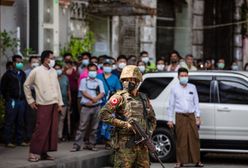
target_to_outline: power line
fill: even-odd
[[[182,27],[166,26],[157,26],[157,28],[163,29],[174,30],[172,29],[188,30],[192,30],[190,29],[196,30],[200,30],[213,29],[217,28],[226,27],[230,26],[243,24],[248,23],[248,20],[244,20],[244,21],[233,22],[222,24],[212,25],[200,27],[193,28],[191,27]]]

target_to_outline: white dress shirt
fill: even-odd
[[[169,121],[172,121],[173,119],[173,114],[174,112],[179,113],[195,113],[195,116],[200,117],[199,102],[198,94],[196,89],[195,85],[188,83],[184,88],[179,82],[176,84],[171,89],[169,100],[169,104],[168,111]]]
[[[99,85],[99,89],[100,93],[105,93],[103,83],[102,81],[96,78],[95,79],[91,79],[88,77],[83,79],[82,79],[80,83],[79,90],[79,91],[83,92],[87,92],[90,96],[95,97],[97,96],[97,94],[96,90]],[[80,104],[83,105],[90,102],[91,100],[89,99],[84,96],[82,96]],[[99,101],[94,104],[94,105],[102,103],[102,99],[99,100]]]

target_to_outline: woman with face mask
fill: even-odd
[[[162,58],[158,59],[156,63],[157,71],[160,72],[166,71],[165,68],[165,63],[164,59],[160,59]]]
[[[144,62],[140,60],[140,61],[137,62],[137,65],[139,69],[142,74],[146,73],[146,67]]]

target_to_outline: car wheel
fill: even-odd
[[[170,130],[166,128],[157,128],[154,132],[152,137],[152,141],[156,148],[156,149],[158,156],[162,162],[166,162],[173,161],[175,158],[176,150],[174,134],[173,134],[172,130]],[[151,157],[151,161],[158,161],[152,153],[150,156]]]

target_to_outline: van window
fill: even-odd
[[[219,89],[220,103],[237,104],[248,104],[248,87],[245,85],[239,82],[235,81],[230,81],[224,80],[226,81],[219,81]]]
[[[189,83],[191,83],[195,85],[197,89],[199,100],[199,102],[204,103],[209,103],[211,101],[210,96],[210,88],[211,80],[206,80],[198,79],[190,78]]]
[[[149,99],[153,99],[157,98],[160,94],[167,86],[173,79],[173,77],[159,77],[155,78],[146,78],[141,85],[139,89],[140,92],[146,93],[149,98]]]

